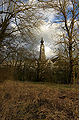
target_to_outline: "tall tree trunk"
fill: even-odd
[[[78,56],[78,61],[77,72],[77,80],[79,83],[79,54]]]
[[[73,83],[75,80],[74,71],[73,67],[74,69],[74,64],[72,52],[72,38],[70,36],[69,43],[69,74],[68,83]]]

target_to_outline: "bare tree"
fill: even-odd
[[[35,35],[34,37],[33,29],[36,29],[34,28],[38,26],[35,26],[35,25],[37,21],[41,16],[38,16],[37,13],[38,10],[36,4],[32,4],[32,1],[30,4],[27,0],[27,2],[23,2],[18,0],[1,0],[0,3],[0,63],[1,63],[8,57],[9,57],[12,52],[14,54],[16,51],[17,53],[17,47],[22,45],[19,44],[23,44],[24,44],[24,46],[28,47],[28,44],[32,44],[33,46],[35,39]],[[19,43],[17,46],[18,40],[19,42]],[[28,52],[30,53],[30,49]],[[15,50],[12,49],[16,48],[15,49]],[[15,43],[15,47],[14,45]],[[6,48],[8,49],[5,49]]]
[[[22,24],[24,26],[21,26],[21,33],[24,28],[25,28],[29,30],[30,26],[31,28],[35,22],[34,19],[33,21],[35,14],[34,16],[35,7],[34,7],[35,5],[31,3],[30,5],[29,2],[24,2],[17,0],[1,0],[0,3],[0,47],[4,39],[12,36],[14,32],[15,33],[16,31],[20,31],[20,27],[17,27]],[[11,25],[11,24],[15,25],[13,28]],[[25,22],[23,22],[24,20]],[[26,24],[24,23],[26,22]]]
[[[77,26],[78,22],[79,18],[78,19],[79,15],[79,4],[78,0],[50,0],[46,1],[39,1],[45,4],[43,5],[46,6],[50,8],[54,8],[56,11],[56,22],[62,22],[64,25],[63,30],[64,28],[65,37],[67,41],[68,46],[66,47],[68,47],[69,63],[69,72],[70,70],[69,74],[69,78],[68,82],[71,83],[75,82],[74,81],[73,71],[74,61],[75,60],[74,57],[75,56],[74,53],[74,49],[76,49],[76,47],[77,47],[79,43],[78,38],[76,38],[78,33],[78,24]]]

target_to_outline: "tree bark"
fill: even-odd
[[[74,71],[73,67],[74,69],[74,64],[72,52],[72,37],[70,35],[69,42],[69,74],[68,83],[73,83],[75,80]]]

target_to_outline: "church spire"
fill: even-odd
[[[43,38],[41,38],[41,42],[40,49],[40,56],[39,57],[40,61],[45,61],[46,59],[45,53],[44,44]]]

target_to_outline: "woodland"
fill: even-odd
[[[56,29],[57,32],[58,28],[62,33],[63,34],[55,34],[60,38],[55,38],[57,39],[56,41],[54,37],[53,39],[53,33],[51,33],[51,39],[49,39],[48,43],[51,43],[51,41],[54,41],[54,47],[51,48],[56,50],[54,50],[55,56],[54,54],[51,58],[50,57],[51,61],[55,62],[54,66],[50,71],[49,67],[48,70],[46,69],[47,72],[45,74],[49,73],[48,74],[46,79],[45,77],[45,81],[49,82],[66,83],[78,83],[79,75],[79,24],[79,4],[78,0],[47,0],[45,1],[41,0],[37,1],[15,0],[0,0],[0,60],[1,82],[3,78],[4,79],[10,79],[6,77],[12,75],[16,78],[13,79],[33,81],[38,81],[37,78],[37,68],[35,68],[34,61],[38,61],[39,51],[35,47],[39,44],[40,36],[45,30],[41,32],[40,26],[43,26],[43,23],[45,20],[48,25],[49,15],[51,12],[54,17],[51,19],[50,26],[54,24],[59,25]],[[44,16],[46,10],[47,14],[45,15]],[[6,72],[8,75],[6,76]],[[54,27],[53,30],[54,32]]]
[[[79,0],[0,0],[0,120],[79,120]],[[45,62],[39,61],[40,51],[40,43],[42,37],[45,40],[41,42],[42,46],[44,41],[45,53],[46,57],[46,63],[48,60],[48,64],[45,64]],[[41,76],[39,79],[39,74]]]

